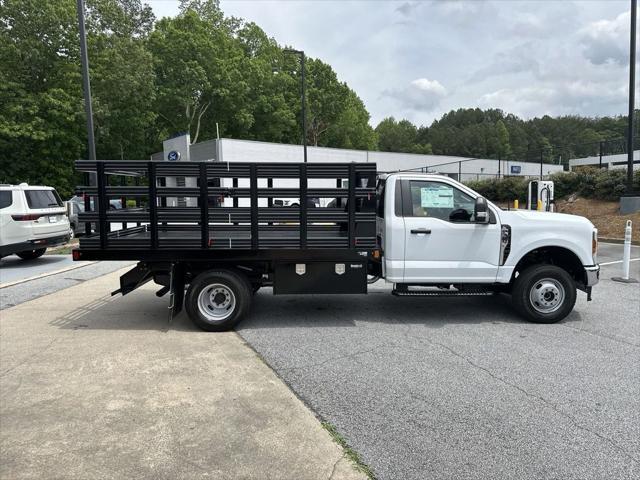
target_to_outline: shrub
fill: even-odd
[[[506,202],[510,202],[516,199],[522,201],[526,201],[528,182],[524,177],[506,177],[502,179],[493,179],[472,181],[465,183],[470,187],[488,199],[493,201]]]
[[[605,170],[605,169],[585,168],[571,172],[561,172],[550,175],[549,179],[554,181],[555,199],[561,199],[576,194],[583,197],[604,200],[615,200],[626,191],[626,169]],[[471,188],[490,200],[503,202],[518,199],[522,201],[526,201],[527,192],[529,180],[522,177],[506,177],[500,180],[496,179],[473,181],[465,183]],[[634,189],[640,192],[640,171],[635,171],[633,179]]]

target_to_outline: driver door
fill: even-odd
[[[500,236],[500,227],[494,214],[490,215],[490,223],[486,224],[475,223],[474,214],[475,198],[446,181],[434,180],[403,180],[401,184],[402,192],[402,209],[405,228],[405,244],[404,283],[491,283],[495,281],[499,264]]]

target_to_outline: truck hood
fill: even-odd
[[[550,212],[546,212],[530,210],[501,210],[500,217],[503,223],[509,223],[509,221],[526,222],[536,222],[539,226],[542,222],[554,226],[559,224],[564,225],[578,226],[582,225],[590,231],[594,226],[587,218],[575,215]]]
[[[511,258],[521,256],[535,248],[556,246],[565,248],[575,253],[584,265],[592,265],[596,263],[596,259],[592,254],[592,236],[595,228],[589,220],[581,216],[557,213],[522,210],[515,210],[507,211],[503,210],[499,212],[500,223],[510,225],[512,230],[513,248]]]

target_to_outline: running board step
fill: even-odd
[[[399,290],[393,290],[391,293],[396,296],[430,296],[435,297],[464,296],[488,296],[493,294],[493,291],[481,290],[455,291],[451,291],[445,290],[441,291]]]

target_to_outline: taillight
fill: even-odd
[[[597,229],[594,229],[592,233],[592,255],[595,260],[595,256],[596,258],[598,248],[598,244]]]
[[[31,221],[39,219],[42,215],[36,214],[28,214],[24,215],[12,215],[13,220],[16,221]]]

